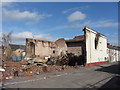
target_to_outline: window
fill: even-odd
[[[95,49],[97,49],[97,47],[98,43],[97,38],[95,38]]]
[[[105,59],[106,60],[107,60],[106,56]]]
[[[17,52],[20,53],[20,50]]]
[[[97,49],[99,41],[100,35],[100,33],[97,33],[95,39],[95,49]]]
[[[44,42],[42,40],[42,45],[44,48]]]
[[[55,54],[55,50],[53,50],[54,55]]]

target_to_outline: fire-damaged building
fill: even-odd
[[[107,37],[91,29],[87,27],[86,27],[83,29],[85,38],[84,41],[85,39],[85,49],[86,57],[85,55],[86,59],[86,64],[89,65],[94,65],[102,63],[108,62],[107,56],[108,58],[107,53]]]
[[[31,39],[27,38],[26,41],[26,56],[29,57],[39,57],[43,58],[47,56],[50,56],[57,57],[61,55],[68,54],[73,55],[74,58],[72,59],[76,59],[77,63],[78,64],[89,65],[103,63],[108,62],[107,47],[107,40],[106,36],[103,35],[87,27],[86,27],[83,29],[84,35],[76,36],[72,39],[66,40],[63,38],[59,39],[54,42],[41,40]],[[70,60],[68,61],[72,62],[72,60]],[[75,61],[74,64],[75,66]]]
[[[49,56],[55,57],[62,56],[66,55],[67,54],[73,55],[73,58],[78,60],[72,61],[74,60],[70,60],[70,62],[74,62],[73,63],[69,65],[75,65],[75,61],[76,62],[80,64],[84,62],[81,62],[84,60],[83,56],[85,56],[84,53],[84,35],[80,36],[76,36],[76,37],[72,39],[66,40],[63,38],[56,40],[55,42],[45,41],[33,39],[26,39],[26,49],[27,55],[25,56],[30,57],[39,57],[43,59],[44,57]]]
[[[63,39],[59,39],[54,42],[48,41],[39,40],[33,39],[26,39],[26,51],[28,56],[33,57],[39,57],[44,58],[46,56],[54,56],[54,57],[58,56],[62,53],[64,53],[67,49],[67,45],[66,47],[65,40]]]

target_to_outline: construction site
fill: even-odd
[[[1,53],[2,57],[0,58],[1,60],[1,71],[2,73],[0,78],[1,80],[1,82],[7,80],[16,79],[14,78],[20,77],[33,78],[34,75],[39,75],[46,72],[57,71],[62,71],[67,69],[71,69],[81,67],[83,67],[95,65],[99,65],[101,64],[110,62],[109,57],[109,52],[106,51],[109,49],[108,46],[106,36],[103,35],[87,27],[86,27],[84,28],[83,29],[84,35],[76,36],[72,39],[66,40],[63,38],[61,38],[57,40],[54,42],[49,41],[39,40],[34,39],[26,38],[26,45],[13,45],[8,42],[8,38],[4,38],[2,39],[6,41],[5,44],[1,48]],[[114,62],[118,62],[120,60],[117,58],[119,54],[120,47],[116,46],[114,46],[117,53],[116,54]]]

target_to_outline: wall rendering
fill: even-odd
[[[87,27],[86,27],[83,29],[85,37],[86,49],[86,63],[91,63],[102,62],[107,61],[107,38],[103,35]]]

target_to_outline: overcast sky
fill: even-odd
[[[8,3],[2,3],[3,7],[2,8],[2,22],[3,20],[2,27],[2,32],[7,33],[11,31],[12,29],[13,33],[12,36],[13,38],[12,43],[21,44],[25,44],[25,38],[33,38],[43,40],[53,40],[53,41],[59,38],[65,38],[67,39],[75,37],[73,36],[81,35],[83,34],[82,29],[86,26],[103,34],[107,36],[108,38],[108,42],[109,42],[115,45],[116,44],[118,43],[118,17],[118,3],[116,2],[69,2],[44,2],[46,3],[40,2],[14,2],[10,3],[6,2]],[[0,33],[1,35],[1,31]]]

